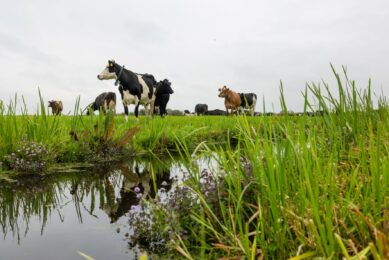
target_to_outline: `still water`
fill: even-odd
[[[166,190],[172,187],[172,179],[176,176],[181,176],[186,167],[179,163],[165,160],[159,163],[155,161],[135,161],[102,167],[96,170],[76,170],[53,174],[48,176],[23,177],[11,182],[0,181],[0,225],[1,229],[0,248],[0,260],[19,259],[83,259],[79,251],[96,259],[136,259],[137,250],[129,248],[127,236],[131,233],[131,226],[128,220],[127,214],[132,205],[137,205],[141,197],[134,192],[134,187],[139,187],[144,197],[148,196],[154,198],[162,184]],[[156,176],[156,189],[151,178],[152,173]]]

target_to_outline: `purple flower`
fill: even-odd
[[[135,193],[139,193],[141,191],[139,187],[135,187],[134,189]]]
[[[138,199],[142,198],[143,194],[141,193],[139,193],[136,195],[137,199]]]

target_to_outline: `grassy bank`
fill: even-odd
[[[80,114],[78,106],[74,108],[75,114],[70,116],[54,116],[48,114],[42,100],[37,114],[30,115],[23,104],[17,104],[17,97],[7,105],[0,103],[0,168],[4,171],[15,170],[15,172],[43,172],[57,163],[69,163],[88,162],[95,163],[119,160],[125,157],[148,153],[166,155],[168,150],[173,153],[178,151],[176,144],[178,140],[189,144],[187,148],[193,150],[199,143],[206,141],[210,144],[220,145],[227,144],[228,140],[235,138],[236,126],[239,122],[237,118],[217,117],[196,117],[170,116],[166,118],[141,116],[140,121],[136,124],[132,116],[127,123],[122,115],[94,115],[88,116]],[[252,123],[259,121],[259,118],[251,118]],[[21,106],[22,114],[15,113]]]
[[[190,143],[184,140],[177,140],[182,158],[190,163],[207,154],[214,161],[206,168],[193,164],[186,180],[163,200],[145,203],[147,211],[151,210],[151,223],[134,213],[130,219],[139,225],[133,239],[140,241],[151,241],[145,247],[158,243],[152,239],[159,236],[171,244],[162,250],[174,249],[187,259],[263,259],[311,259],[316,257],[335,259],[389,259],[389,116],[389,108],[385,97],[380,97],[378,107],[373,109],[369,85],[365,90],[358,90],[353,81],[341,82],[339,75],[334,73],[338,80],[339,94],[335,97],[325,85],[322,89],[315,85],[308,86],[304,96],[306,110],[316,103],[323,112],[321,117],[293,117],[286,114],[282,117],[261,117],[255,121],[245,117],[238,117],[236,124],[231,124],[236,138],[234,145],[221,146],[204,142],[199,144],[195,151],[189,149]],[[286,112],[287,110],[281,91],[281,102]],[[307,100],[308,95],[315,97],[312,101]],[[148,237],[149,232],[153,234],[152,238]]]

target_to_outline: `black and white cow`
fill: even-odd
[[[171,94],[175,93],[171,87],[171,83],[168,79],[164,79],[164,80],[157,83],[156,90],[156,95],[155,104],[154,102],[155,107],[159,107],[159,111],[161,116],[162,117],[167,114],[166,109],[167,104],[170,98],[170,94]]]
[[[149,114],[153,116],[155,97],[155,89],[157,83],[153,75],[149,74],[138,74],[126,69],[122,66],[118,64],[113,60],[109,60],[106,68],[96,77],[100,80],[116,79],[115,85],[119,83],[119,91],[121,95],[127,121],[128,113],[128,105],[135,104],[135,111],[136,121],[138,118],[138,113],[139,105],[141,104],[145,106],[146,114],[148,109],[147,109],[150,104]]]
[[[244,109],[248,109],[251,115],[255,115],[254,114],[255,109],[257,100],[257,95],[254,93],[240,93],[239,96],[240,94],[241,103],[240,107]]]
[[[116,94],[113,92],[103,92],[103,93],[97,96],[94,102],[87,107],[87,115],[89,115],[90,111],[90,110],[94,111],[102,109],[103,113],[105,114],[107,110],[115,111],[116,103]]]
[[[195,108],[195,112],[198,116],[204,114],[208,111],[208,105],[206,104],[196,104]]]

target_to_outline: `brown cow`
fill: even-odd
[[[225,101],[224,101],[227,114],[228,116],[229,109],[231,110],[231,114],[233,114],[235,112],[236,114],[241,104],[241,98],[239,94],[231,90],[225,86],[221,87],[223,88],[219,88],[219,97],[225,98]]]
[[[61,115],[62,109],[63,111],[63,105],[62,101],[58,101],[52,100],[53,101],[48,101],[49,103],[48,107],[51,107],[52,109],[52,114],[55,115]]]

